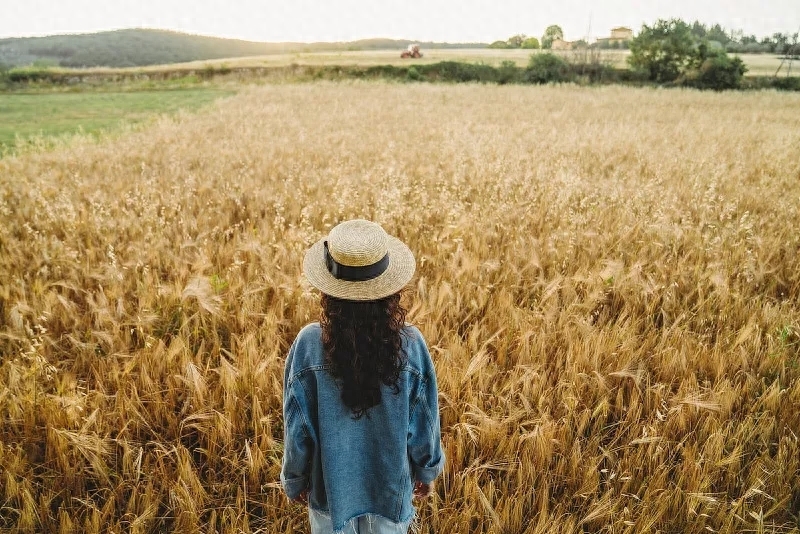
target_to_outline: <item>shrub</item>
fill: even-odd
[[[729,57],[724,51],[710,51],[702,45],[699,49],[700,56],[693,63],[680,80],[681,84],[702,89],[709,89],[719,91],[729,89],[736,89],[741,86],[742,78],[747,69],[740,57]]]
[[[752,76],[743,78],[741,88],[748,90],[758,90],[775,89],[781,91],[800,91],[800,77],[794,76],[784,76],[780,77],[770,76]]]
[[[580,80],[590,83],[613,83],[619,81],[619,71],[612,66],[598,61],[584,61],[580,62],[568,64],[569,76],[570,80],[577,77]],[[626,69],[625,71],[631,72]]]
[[[15,68],[8,71],[7,76],[8,80],[15,83],[23,83],[36,82],[48,80],[52,78],[52,72],[46,69],[29,67],[30,68]]]
[[[417,67],[421,74],[426,75],[429,79],[431,74],[435,78],[443,81],[466,82],[474,81],[485,82],[497,82],[498,70],[490,65],[462,63],[453,61],[444,61],[435,64],[421,65]]]
[[[800,91],[800,77],[790,77],[770,77],[772,87],[779,90],[792,91]]]
[[[408,70],[406,76],[406,78],[410,81],[417,81],[421,80],[422,76],[415,66],[411,66]]]
[[[530,58],[529,63],[525,71],[525,81],[529,83],[541,84],[555,82],[564,82],[569,80],[569,66],[565,60],[559,56],[552,53],[542,53],[540,54],[533,54]]]
[[[501,85],[518,81],[521,69],[518,67],[514,61],[507,60],[502,62],[500,66],[497,70],[497,83],[501,84]]]
[[[364,71],[366,77],[375,78],[382,78],[399,79],[408,78],[408,67],[401,67],[393,65],[375,65],[366,68]],[[419,75],[419,72],[416,67],[412,66],[417,72]]]

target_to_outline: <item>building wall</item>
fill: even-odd
[[[561,39],[555,39],[552,43],[552,49],[557,50],[568,50],[573,47],[573,43],[565,41]]]
[[[614,28],[611,32],[611,39],[616,40],[628,40],[633,37],[633,33],[631,29],[627,28]]]

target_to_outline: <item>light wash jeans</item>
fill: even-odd
[[[403,523],[397,523],[393,522],[388,519],[378,515],[369,514],[368,515],[355,518],[347,522],[342,532],[345,534],[407,534],[411,520]],[[315,510],[309,507],[309,516],[312,534],[334,534],[331,517],[323,512]]]

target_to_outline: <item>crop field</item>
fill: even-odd
[[[498,66],[504,61],[513,61],[519,66],[526,66],[532,53],[541,53],[542,50],[506,49],[425,49],[423,59],[400,59],[400,50],[341,51],[321,52],[297,52],[248,57],[231,58],[218,60],[208,60],[171,64],[167,68],[178,70],[194,70],[209,67],[263,67],[286,66],[291,64],[320,66],[321,65],[364,66],[387,65],[409,65],[423,63],[435,63],[443,61],[455,61],[473,63],[481,63]],[[774,75],[781,64],[780,56],[768,54],[739,54],[749,69],[746,75],[757,75],[761,76]],[[626,50],[603,50],[598,52],[600,61],[619,68],[627,67],[627,58],[630,53]],[[77,70],[84,73],[135,72],[146,72],[165,69],[164,65],[146,67],[115,69],[93,68]],[[589,52],[584,50],[555,52],[569,60],[577,62],[585,61]],[[794,62],[791,75],[800,77],[800,64]],[[782,76],[787,74],[788,62],[781,70]]]
[[[193,110],[218,98],[233,93],[219,88],[195,88],[197,89],[124,92],[117,91],[61,93],[51,92],[22,94],[14,93],[0,93],[0,154],[20,144],[48,143],[59,137],[68,137],[76,133],[94,135],[117,129],[123,124],[134,124],[148,120],[159,113],[173,113],[179,110]]]
[[[405,295],[410,319],[425,334],[437,368],[446,467],[432,499],[419,504],[420,532],[463,533],[800,533],[800,113],[800,94],[768,92],[703,93],[689,90],[362,83],[306,83],[247,88],[192,115],[163,116],[149,126],[98,142],[80,138],[51,150],[32,150],[0,160],[0,532],[308,532],[306,512],[280,492],[282,373],[287,348],[303,325],[318,318],[318,295],[302,280],[301,263],[306,248],[340,220],[365,216],[407,242],[417,257],[418,273]]]

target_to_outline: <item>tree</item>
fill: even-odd
[[[703,24],[696,20],[692,25],[691,32],[697,38],[701,39],[705,39],[708,31],[707,27]]]
[[[723,42],[710,38],[724,35],[730,45],[730,40],[719,25],[715,25],[701,38],[697,37],[697,24],[693,27],[678,19],[665,20],[659,19],[653,26],[643,25],[642,30],[630,43],[631,55],[628,60],[634,69],[646,72],[650,80],[661,83],[675,81],[679,84],[705,89],[723,90],[739,87],[746,67],[739,57],[728,57]]]
[[[518,34],[510,37],[507,42],[509,48],[521,48],[524,41],[525,41],[526,37],[524,34]]]
[[[546,29],[542,38],[542,48],[548,49],[552,47],[552,42],[557,39],[564,40],[564,35],[563,31],[560,26],[556,25],[549,25]]]
[[[772,41],[774,45],[773,51],[778,54],[783,54],[787,53],[789,42],[789,35],[781,33],[775,33],[772,37]]]
[[[757,44],[758,42],[757,37],[754,35],[751,35],[747,36],[743,36],[741,39],[741,43],[744,45],[753,44]]]
[[[787,50],[785,53],[789,55],[796,56],[800,55],[800,43],[798,43],[798,39],[800,36],[800,32],[795,32],[791,37],[793,42],[790,44],[787,43]]]
[[[538,49],[540,48],[540,44],[538,39],[534,37],[530,37],[524,40],[521,47],[524,49]]]
[[[488,48],[493,49],[505,49],[509,48],[508,42],[499,40],[491,43],[488,47]]]
[[[730,42],[730,38],[723,28],[718,24],[714,24],[708,31],[706,38],[711,41],[717,41],[724,45]]]
[[[665,20],[660,18],[652,27],[644,24],[639,34],[630,41],[631,54],[627,60],[635,70],[647,72],[649,80],[661,83],[674,81],[685,69],[695,49],[695,39],[692,34],[691,27],[683,21],[678,19]]]

